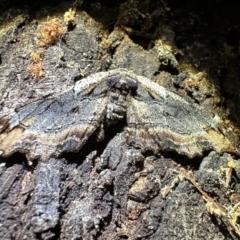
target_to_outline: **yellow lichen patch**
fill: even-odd
[[[73,23],[75,22],[75,18],[76,10],[71,8],[66,12],[64,14],[64,22],[67,24]]]
[[[236,164],[234,160],[232,158],[228,163],[228,167],[231,168],[235,168],[236,166]]]
[[[166,50],[170,52],[174,52],[175,48],[174,47],[163,40],[162,39],[159,39],[155,40],[155,46],[159,46],[162,47]]]
[[[224,212],[223,212],[218,208],[211,202],[206,199],[205,200],[207,201],[206,206],[208,212],[212,215],[214,214],[215,215],[220,216],[224,214]]]
[[[238,226],[239,231],[240,233],[240,229],[238,225],[239,224],[240,216],[240,203],[236,204],[232,209],[229,210],[231,211],[228,211],[229,216],[231,219],[234,225]]]
[[[75,61],[69,61],[66,66],[69,68],[73,68],[75,64]]]
[[[42,60],[42,56],[44,52],[44,49],[42,48],[40,48],[35,51],[31,52],[30,56],[31,56],[32,61],[35,63],[40,62]]]
[[[191,88],[198,89],[199,89],[199,81],[196,80],[192,78],[189,78],[186,82],[186,86]]]
[[[220,172],[225,174],[226,178],[225,184],[227,188],[228,187],[231,181],[232,174],[232,170],[236,167],[236,163],[231,157],[228,162],[228,167],[225,167],[221,166],[220,171]]]
[[[207,73],[203,72],[198,72],[195,76],[197,81],[199,81],[199,88],[201,92],[205,95],[210,95],[215,97],[216,98],[215,102],[218,101],[216,102],[220,101],[220,99],[218,91],[214,85],[210,80],[208,77]]]

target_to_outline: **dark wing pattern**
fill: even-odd
[[[93,133],[99,128],[102,123],[109,124],[115,124],[126,116],[127,143],[132,146],[140,148],[144,151],[151,150],[156,154],[160,151],[174,151],[187,156],[191,158],[198,155],[201,156],[204,151],[215,150],[219,152],[228,151],[231,149],[231,143],[217,130],[215,118],[212,115],[196,105],[190,104],[182,98],[148,79],[123,70],[111,70],[111,71],[97,73],[79,81],[74,86],[63,93],[30,104],[23,107],[8,119],[0,117],[0,122],[7,124],[0,136],[0,148],[2,155],[6,157],[16,152],[24,152],[29,160],[37,159],[46,160],[52,157],[58,157],[64,152],[75,152],[79,151]]]
[[[95,76],[98,78],[87,78],[77,84],[72,88],[62,94],[58,95],[29,104],[17,111],[9,121],[9,125],[0,136],[0,148],[3,152],[3,156],[8,156],[16,152],[24,152],[29,160],[38,159],[46,160],[51,157],[57,157],[63,152],[75,152],[79,150],[93,133],[99,126],[104,117],[107,101],[107,90],[105,86],[104,76],[109,74],[106,73]]]
[[[190,158],[197,156],[201,156],[204,151],[215,150],[219,152],[228,151],[234,151],[231,147],[231,143],[222,134],[217,131],[217,121],[212,114],[206,111],[195,104],[191,104],[179,96],[146,78],[130,74],[129,77],[136,79],[138,83],[138,88],[136,96],[131,98],[127,112],[128,134],[128,144],[140,148],[144,151],[151,150],[156,154],[160,151],[175,151],[180,154],[186,155]]]

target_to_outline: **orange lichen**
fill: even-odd
[[[36,62],[38,63],[33,63],[29,68],[30,73],[36,78],[39,79],[45,76],[45,74],[42,67],[42,62]]]
[[[234,194],[231,194],[230,199],[231,203],[233,204],[237,204],[239,201],[239,199],[236,193],[232,193]]]
[[[34,63],[40,62],[42,60],[42,56],[44,52],[44,49],[42,48],[40,48],[30,54],[31,57]]]
[[[30,55],[33,62],[30,66],[29,69],[30,73],[36,78],[39,79],[43,77],[44,77],[45,74],[43,70],[42,63],[42,56],[44,52],[44,49],[42,48],[40,48],[35,51],[31,52],[31,54]]]
[[[40,28],[40,32],[41,38],[39,42],[38,41],[38,46],[42,47],[46,47],[47,45],[55,43],[56,40],[65,33],[65,29],[62,26],[58,18],[54,18],[43,24]],[[35,51],[33,51],[30,55],[33,62],[29,68],[30,73],[36,78],[39,79],[45,76],[45,72],[43,71],[42,62],[42,57],[44,53],[44,48],[39,48]]]
[[[38,43],[39,46],[44,46],[55,43],[56,40],[66,32],[64,28],[61,24],[58,18],[54,18],[43,24],[40,28],[41,39]]]

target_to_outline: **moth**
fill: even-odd
[[[176,152],[189,158],[200,156],[206,151],[214,150],[218,152],[235,151],[231,145],[231,142],[218,131],[218,123],[217,118],[197,105],[188,102],[181,97],[152,81],[146,78],[124,70],[117,69],[91,75],[77,82],[74,86],[62,93],[45,98],[29,104],[15,111],[12,116],[0,116],[0,122],[2,126],[0,138],[0,149],[3,157],[7,157],[16,152],[24,153],[30,162],[36,159],[45,161],[50,158],[59,158],[63,152],[78,152],[90,137],[103,126],[107,127],[113,124],[117,124],[121,121],[125,121],[126,141],[128,145],[139,149],[143,152],[150,151],[157,155],[160,151]]]

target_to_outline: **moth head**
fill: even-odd
[[[131,78],[126,76],[124,78],[117,75],[115,76],[110,76],[112,77],[108,79],[108,83],[107,84],[110,90],[111,91],[116,92],[118,92],[123,95],[133,94],[131,95],[135,94],[138,87],[137,81],[132,79]]]

